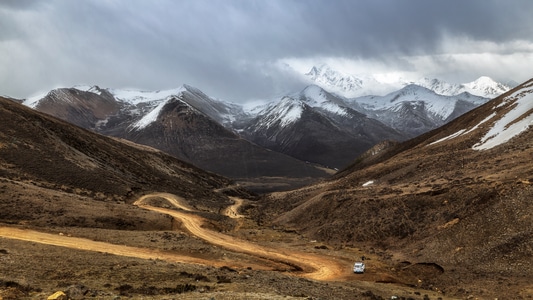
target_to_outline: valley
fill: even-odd
[[[62,285],[76,286],[75,282],[68,283],[74,279],[78,282],[91,282],[88,286],[76,287],[104,299],[111,299],[114,295],[147,296],[153,299],[167,299],[163,286],[170,284],[167,279],[160,282],[150,279],[148,287],[144,276],[152,276],[156,273],[170,272],[175,280],[189,285],[190,291],[185,291],[179,298],[204,299],[214,295],[223,299],[277,298],[283,295],[268,290],[278,285],[273,278],[280,278],[282,287],[294,289],[291,293],[295,297],[329,295],[342,299],[365,294],[410,296],[414,297],[421,292],[404,284],[417,280],[411,274],[407,275],[391,271],[390,265],[378,254],[365,253],[360,249],[347,247],[333,249],[295,234],[257,227],[247,217],[233,213],[231,215],[242,223],[223,234],[206,227],[206,220],[193,212],[188,205],[171,194],[158,193],[143,196],[134,203],[138,207],[173,217],[176,223],[174,231],[152,231],[142,232],[87,229],[72,227],[33,228],[29,226],[0,226],[0,234],[2,242],[2,261],[8,262],[2,268],[3,275],[17,270],[16,278],[24,278],[27,285],[0,291],[7,300],[12,295],[40,298],[50,294],[59,278]],[[17,259],[23,252],[40,249],[56,258],[48,257],[51,261],[41,264],[36,268],[28,268],[26,261]],[[364,255],[368,266],[366,274],[353,274],[351,269],[354,259]],[[269,279],[253,292],[242,291],[243,285],[255,281],[254,277]],[[90,256],[91,264],[64,265],[66,261]],[[135,267],[142,267],[148,264],[156,264],[157,270],[147,267],[143,276],[135,277]],[[110,277],[123,276],[123,284],[117,287],[109,284]],[[224,212],[238,212],[242,201],[238,201]],[[198,279],[194,285],[190,278],[201,278],[202,287],[197,287]],[[434,297],[444,295],[431,291],[421,291]],[[297,278],[303,278],[304,288],[294,282]],[[196,270],[188,276],[183,270]],[[216,285],[210,278],[216,273]],[[113,274],[103,271],[110,266]],[[201,250],[193,250],[202,245]],[[71,274],[68,278],[61,274]],[[331,291],[330,284],[336,287]],[[152,202],[160,206],[151,206]],[[133,271],[133,276],[126,275]]]
[[[533,81],[530,64],[533,60],[533,0],[486,1],[374,1],[198,0],[28,1],[0,0],[0,295],[0,300],[407,300],[533,300]]]
[[[532,297],[531,274],[531,203],[533,174],[530,161],[533,154],[531,123],[533,84],[529,81],[438,128],[406,141],[379,143],[355,159],[353,163],[329,177],[304,187],[258,195],[250,192],[238,182],[204,170],[155,148],[95,133],[7,99],[0,99],[0,232],[0,296],[4,299],[24,299],[45,298],[57,291],[65,292],[70,299],[96,298],[203,299],[323,299],[489,299],[500,298],[525,299]],[[363,258],[367,266],[364,274],[353,274],[352,265]],[[174,98],[170,109],[186,107]],[[201,116],[198,122],[211,122]],[[267,187],[271,182],[259,179]],[[185,109],[185,116],[194,111]]]
[[[208,171],[231,178],[253,192],[262,193],[293,189],[312,184],[347,166],[375,144],[385,141],[401,142],[446,124],[460,115],[488,101],[490,97],[510,89],[487,78],[481,79],[469,85],[452,86],[436,79],[429,84],[426,80],[415,83],[398,83],[398,90],[392,91],[383,96],[370,95],[353,98],[347,98],[327,91],[328,86],[309,85],[299,92],[289,93],[254,107],[250,107],[214,98],[194,87],[186,85],[170,90],[150,91],[103,88],[96,86],[81,86],[54,89],[46,94],[19,101],[26,106],[51,115],[83,128],[105,135],[152,147]]]

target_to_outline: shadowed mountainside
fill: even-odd
[[[225,103],[214,100],[200,91],[189,86],[185,86],[180,89],[168,92],[166,97],[158,94],[151,101],[143,92],[136,92],[135,97],[131,96],[125,100],[105,89],[94,87],[87,91],[71,88],[65,88],[53,90],[37,102],[31,104],[36,110],[47,113],[81,127],[109,136],[126,139],[141,144],[153,147],[205,170],[229,177],[258,191],[271,189],[263,183],[270,180],[274,190],[296,188],[329,175],[324,169],[294,158],[288,155],[266,149],[243,138],[222,124],[232,108]],[[142,101],[136,98],[148,98]]]
[[[519,279],[532,275],[531,263],[533,236],[532,228],[533,218],[529,212],[533,209],[533,168],[530,161],[533,156],[533,131],[530,127],[532,116],[531,100],[533,79],[440,128],[400,144],[381,144],[357,159],[355,163],[339,173],[331,180],[325,183],[290,192],[270,194],[256,214],[259,221],[303,233],[312,238],[342,245],[366,245],[388,250],[397,262],[430,262],[441,266],[446,272],[438,278],[439,285],[446,281],[449,289],[459,293],[459,282],[470,283],[481,280],[490,286],[498,277]],[[436,278],[427,278],[427,285],[436,284]],[[506,139],[519,131],[511,140]]]
[[[340,267],[334,275],[328,267],[322,276],[336,276],[343,281],[335,284],[306,279],[298,265],[280,259],[278,253],[288,257],[292,252],[295,261],[302,258],[301,253],[294,249],[287,253],[293,239],[307,253],[320,257],[328,248],[313,248],[314,244],[302,245],[298,236],[258,226],[247,218],[232,219],[223,213],[232,203],[235,211],[240,203],[228,196],[237,196],[242,200],[249,195],[224,178],[204,171],[151,148],[99,135],[30,109],[10,100],[0,98],[0,238],[0,298],[5,299],[45,299],[56,291],[64,292],[69,299],[93,298],[110,299],[125,297],[164,299],[171,297],[194,299],[224,295],[232,299],[295,299],[303,296],[342,299],[363,298],[367,295],[412,294],[412,290],[397,286],[385,287],[366,283],[390,275],[381,262],[361,281],[351,278],[351,260],[345,257],[357,250],[349,250],[335,258],[328,257]],[[182,212],[189,217],[181,219],[133,205],[133,201],[148,193],[150,205],[170,208],[168,197],[183,202],[195,211]],[[225,243],[250,238],[249,242],[239,242],[229,250],[218,244],[209,244],[198,232],[210,232],[211,236]],[[251,249],[262,249],[258,244],[273,249],[261,254],[243,252],[239,246],[254,245]],[[199,227],[196,233],[186,228]]]
[[[99,135],[23,106],[7,99],[0,99],[0,177],[31,184],[48,189],[60,190],[105,201],[130,201],[140,194],[152,191],[165,191],[196,200],[198,205],[210,208],[215,210],[228,204],[227,196],[213,192],[214,189],[228,187],[232,182],[223,177],[204,171],[155,149]]]

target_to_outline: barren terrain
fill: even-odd
[[[505,99],[504,95],[436,130],[401,144],[373,149],[328,181],[294,191],[269,194],[251,214],[261,224],[273,225],[288,231],[292,230],[332,245],[341,246],[373,247],[390,255],[391,263],[401,270],[415,273],[421,279],[420,285],[428,289],[438,289],[447,295],[460,298],[477,297],[484,299],[528,299],[533,297],[532,277],[533,238],[532,223],[533,169],[531,165],[533,154],[533,132],[530,128],[505,143],[493,148],[479,151],[473,148],[492,126],[482,122],[490,116],[500,117],[508,111],[495,111]],[[458,136],[456,132],[469,132]]]
[[[533,183],[533,131],[527,131],[501,146],[482,152],[471,148],[485,132],[473,130],[470,134],[434,143],[461,130],[475,126],[492,114],[498,102],[484,106],[438,130],[401,144],[383,144],[381,150],[359,159],[329,180],[293,191],[274,193],[260,197],[251,194],[234,182],[180,161],[162,152],[103,137],[0,98],[0,247],[0,298],[5,299],[41,299],[62,290],[70,299],[127,297],[153,299],[389,299],[394,296],[404,299],[529,299],[533,297],[531,258],[533,254],[532,209]],[[352,274],[353,262],[364,259],[367,268],[364,274]]]
[[[167,193],[158,193],[141,197],[135,204],[143,211],[156,211],[165,221],[168,214],[174,218],[173,230],[148,231],[115,230],[57,226],[45,229],[28,225],[14,225],[0,227],[2,249],[0,258],[3,262],[0,272],[4,277],[0,291],[4,299],[39,298],[52,294],[56,290],[82,292],[87,296],[111,299],[117,295],[140,296],[156,299],[180,298],[189,297],[193,299],[275,299],[279,297],[297,298],[306,297],[346,299],[397,295],[416,299],[426,295],[436,298],[445,296],[434,291],[418,290],[403,284],[412,280],[409,276],[395,274],[379,254],[368,253],[355,248],[334,249],[296,234],[257,227],[252,221],[241,214],[239,208],[245,201],[233,198],[236,202],[221,213],[234,217],[233,227],[222,233],[211,228],[210,221],[202,217],[183,199]],[[352,274],[351,269],[353,261],[364,255],[369,269],[365,274]],[[32,257],[32,264],[25,256]],[[97,206],[87,210],[99,210]]]

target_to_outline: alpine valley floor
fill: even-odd
[[[417,288],[418,274],[402,271],[392,264],[390,253],[369,249],[349,247],[333,247],[313,241],[295,233],[260,227],[254,222],[238,213],[238,206],[221,212],[233,217],[220,222],[196,212],[188,211],[175,207],[175,198],[167,194],[155,194],[137,202],[138,207],[120,203],[115,204],[105,203],[85,207],[85,215],[111,209],[123,209],[127,212],[143,214],[153,210],[161,213],[150,217],[154,223],[169,221],[169,214],[173,216],[170,230],[138,230],[119,230],[63,226],[57,223],[45,228],[20,224],[6,224],[1,227],[0,272],[3,278],[0,282],[0,296],[4,299],[43,299],[57,291],[65,291],[71,299],[93,298],[114,300],[118,296],[149,299],[369,299],[388,298],[392,296],[416,299],[429,298],[448,298],[438,289]],[[24,195],[4,195],[20,199],[45,190],[16,182],[5,182],[2,186],[17,185],[25,191]],[[354,260],[358,260],[365,255],[367,266],[366,274],[353,274],[351,269]],[[75,200],[65,193],[59,201],[65,208],[63,217],[76,217],[69,208]],[[431,268],[420,266],[427,274]],[[126,218],[118,222],[129,222]]]

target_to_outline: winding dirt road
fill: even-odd
[[[226,208],[223,212],[223,214],[231,218],[236,219],[244,218],[244,216],[238,213],[240,206],[242,206],[243,202],[243,200],[239,198],[233,197],[228,197],[235,202],[234,203],[234,204]]]
[[[317,280],[331,280],[340,279],[346,272],[347,267],[346,262],[342,262],[334,258],[298,251],[280,248],[270,248],[262,246],[227,235],[202,228],[203,218],[192,213],[193,209],[186,205],[182,199],[172,194],[158,193],[142,197],[133,204],[145,209],[169,215],[179,220],[190,233],[210,243],[224,248],[231,251],[242,253],[266,260],[287,265],[296,270],[293,274],[299,276]],[[221,267],[228,264],[228,261],[208,260],[151,249],[119,245],[86,239],[39,232],[37,231],[7,227],[0,227],[0,233],[1,237],[89,251],[95,251],[117,255],[147,259],[159,259],[169,261]],[[170,204],[180,210],[157,207],[148,205],[147,200],[154,197],[163,198]],[[244,217],[238,214],[238,207],[242,204],[242,200],[234,198],[235,204],[225,210],[226,214],[233,218]],[[236,260],[230,263],[236,267],[246,268],[246,266]],[[271,269],[267,265],[259,268],[264,269]]]

